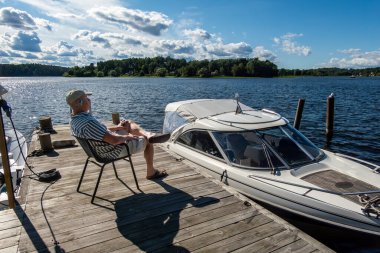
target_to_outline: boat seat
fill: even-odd
[[[248,145],[245,150],[244,155],[245,157],[249,157],[250,161],[250,164],[248,165],[255,167],[267,167],[267,162],[265,154],[261,145]]]
[[[246,148],[248,144],[248,143],[244,137],[242,135],[238,134],[229,134],[227,137],[227,149],[231,150],[233,152],[235,160],[236,160],[235,163],[240,164],[240,160],[242,159],[246,159],[245,155],[244,154]]]
[[[116,178],[120,180],[118,176],[116,168],[114,162],[120,160],[124,160],[129,162],[133,175],[138,190],[139,187],[134,168],[131,156],[128,145],[122,144],[126,146],[127,150],[127,155],[122,157],[115,158],[115,155],[111,152],[115,150],[115,145],[110,144],[102,141],[87,139],[74,136],[76,138],[88,157],[87,157],[77,189],[77,192],[80,192],[80,187],[89,161],[90,162],[100,167],[101,167],[94,191],[92,196],[91,203],[94,203],[94,201],[101,177],[104,169],[107,164],[112,163]],[[107,152],[102,153],[97,152],[95,147],[101,145]]]

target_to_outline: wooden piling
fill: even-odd
[[[49,132],[53,131],[52,120],[51,122],[51,117],[47,116],[41,116],[39,119],[40,127],[41,131]]]
[[[120,117],[118,112],[113,112],[112,115],[112,120],[113,124],[118,125],[120,122]]]
[[[5,133],[1,108],[0,109],[0,149],[2,162],[3,172],[4,174],[7,193],[8,199],[8,206],[13,209],[16,206],[15,201],[14,193],[11,176],[11,171],[8,156],[8,152],[5,137]],[[6,103],[4,100],[0,99],[3,104],[3,100]]]
[[[296,128],[298,130],[300,126],[302,116],[305,100],[306,99],[300,98],[298,102],[298,103],[295,119],[294,124],[294,128]]]
[[[327,99],[327,103],[326,122],[326,142],[327,146],[331,142],[333,135],[334,116],[334,94],[332,93]]]
[[[40,144],[42,150],[45,151],[49,151],[53,150],[53,146],[52,145],[50,133],[41,133],[37,136],[39,136]]]

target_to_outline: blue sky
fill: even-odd
[[[315,1],[301,0],[170,0],[10,0],[0,0],[0,63],[36,63],[66,66],[85,65],[111,59],[119,59],[139,57],[170,56],[176,58],[195,59],[246,58],[258,57],[262,59],[267,59],[277,64],[279,68],[297,68],[304,69],[324,67],[359,68],[380,67],[380,1],[374,0],[321,0]]]

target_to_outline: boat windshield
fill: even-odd
[[[295,166],[316,161],[323,156],[323,152],[318,148],[309,140],[298,131],[292,127],[288,125],[281,126],[257,131],[257,132],[262,139],[266,141],[275,152],[290,166]]]
[[[284,165],[277,157],[264,143],[258,136],[255,131],[240,131],[238,132],[214,132],[212,133],[222,149],[224,153],[230,162],[239,166],[248,167],[262,168],[269,169],[274,167],[278,168],[281,167],[285,167]]]
[[[230,162],[242,166],[248,167],[271,168],[273,167],[278,168],[285,167],[289,168],[303,164],[313,162],[323,156],[323,152],[318,148],[298,131],[289,125],[285,125],[261,130],[254,130],[234,132],[213,132],[213,135],[223,150]]]

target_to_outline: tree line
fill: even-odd
[[[176,59],[168,57],[156,57],[152,58],[130,58],[122,60],[99,61],[96,65],[92,64],[82,67],[77,66],[69,69],[64,76],[89,77],[98,77],[109,76],[113,77],[128,76],[154,76],[163,77],[167,76],[184,77],[211,77],[224,76],[247,77],[274,77],[278,75],[278,70],[276,65],[269,61],[262,61],[257,58],[249,59],[230,59],[206,60],[199,60],[187,61],[184,59]]]
[[[4,77],[7,76],[11,77],[20,76],[62,76],[68,69],[68,68],[57,66],[50,65],[34,64],[0,64],[0,76]]]
[[[262,61],[257,58],[247,59],[235,59],[199,60],[187,61],[184,59],[175,59],[168,57],[155,57],[153,58],[130,58],[122,60],[115,60],[101,61],[96,64],[91,63],[90,65],[81,67],[77,66],[69,68],[59,66],[36,64],[0,64],[0,76],[56,76],[77,77],[101,77],[108,76],[112,77],[129,76],[154,76],[163,77],[167,76],[182,77],[257,77],[312,76],[380,76],[380,67],[375,68],[355,69],[328,68],[308,69],[278,69],[276,65],[268,60]]]
[[[328,68],[308,69],[304,70],[300,69],[279,69],[279,71],[278,75],[281,76],[380,76],[380,67],[375,68],[355,69]]]

